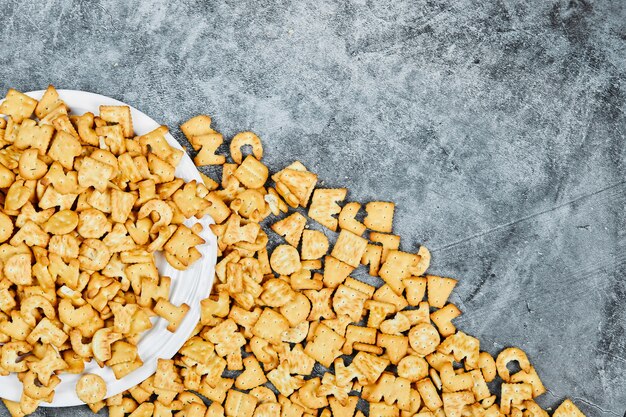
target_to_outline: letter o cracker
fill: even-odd
[[[106,395],[107,389],[105,381],[100,376],[93,374],[84,374],[79,380],[76,385],[76,392],[79,399],[87,404],[92,404],[103,400]]]
[[[398,376],[402,377],[412,382],[416,382],[428,376],[429,365],[424,358],[416,355],[409,355],[401,359],[397,366],[397,370]]]
[[[513,361],[517,361],[521,369],[526,372],[530,372],[530,363],[525,353],[520,349],[515,347],[511,347],[503,350],[497,357],[496,362],[496,366],[498,374],[505,382],[509,382],[511,377],[510,373],[507,367],[508,363]]]
[[[440,335],[434,326],[426,323],[420,323],[413,327],[409,332],[409,343],[412,349],[419,354],[425,356],[435,351],[440,342]]]
[[[270,265],[275,272],[281,275],[290,275],[300,270],[301,266],[300,258],[297,249],[290,245],[283,244],[276,247],[270,257]]]
[[[252,152],[257,160],[261,160],[263,156],[263,148],[260,140],[257,135],[249,131],[237,133],[230,143],[230,152],[233,159],[237,164],[241,164],[242,160],[242,155],[241,148],[245,145],[250,145],[252,148]]]

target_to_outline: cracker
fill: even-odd
[[[368,327],[363,327],[355,325],[348,325],[346,331],[345,339],[346,339],[342,349],[343,353],[350,356],[353,352],[353,348],[355,343],[359,343],[373,345],[376,343],[376,337],[377,333],[376,329]]]
[[[419,305],[423,300],[426,293],[427,283],[427,279],[419,277],[411,277],[409,278],[405,278],[403,281],[406,291],[406,299],[409,305],[414,306]]]
[[[417,260],[415,255],[397,250],[390,250],[386,259],[379,272],[380,277],[399,295],[403,293],[404,289],[404,285],[403,280],[411,276],[410,269],[415,263]]]
[[[366,294],[367,298],[372,298],[376,290],[376,287],[363,282],[351,277],[347,277],[344,282],[345,285],[362,293]]]
[[[475,399],[470,391],[463,391],[459,392],[446,392],[442,393],[443,408],[446,416],[456,417],[460,417],[467,412],[467,406],[474,403]]]
[[[363,314],[364,306],[365,301],[369,298],[367,294],[342,284],[338,286],[333,298],[332,305],[335,312],[340,315],[345,314],[354,322],[359,322]]]
[[[362,257],[367,247],[367,240],[346,230],[342,230],[340,233],[331,253],[333,257],[355,268],[359,266]]]
[[[237,325],[233,319],[229,318],[206,332],[205,336],[209,341],[215,345],[215,351],[219,356],[224,357],[234,352],[237,352],[245,343],[245,339],[238,329]]]
[[[290,278],[291,278],[291,287],[295,290],[319,290],[323,288],[323,284],[322,279],[318,279],[319,274],[312,275],[311,271],[305,268],[303,263],[303,269],[292,274]]]
[[[206,213],[214,219],[216,223],[222,223],[230,214],[230,209],[220,197],[216,192],[211,192],[204,198],[210,203],[205,210]]]
[[[37,375],[37,379],[45,386],[49,386],[52,378],[55,372],[67,369],[68,365],[62,358],[60,354],[50,345],[44,346],[44,354],[38,361],[29,363],[29,368]]]
[[[167,330],[171,332],[175,332],[189,310],[190,307],[184,303],[177,307],[171,303],[167,299],[160,298],[154,308],[154,312],[161,317],[168,321]]]
[[[8,168],[0,164],[0,185],[4,188],[10,187],[14,182],[15,178],[15,174]],[[22,162],[23,170],[27,170],[27,176],[23,178],[28,179],[29,173],[32,178],[38,176],[38,165],[34,162],[28,166],[25,165],[29,163],[25,161]],[[31,156],[29,155],[24,157],[25,160]],[[35,155],[37,154],[37,150],[33,149]],[[31,172],[35,170],[37,170],[37,172]],[[28,169],[32,167],[34,169]],[[20,162],[22,159],[20,157]]]
[[[245,371],[238,376],[235,380],[235,387],[241,390],[249,390],[259,386],[268,381],[258,361],[252,355],[243,360]]]
[[[324,324],[319,324],[315,330],[313,341],[308,342],[305,348],[305,353],[313,358],[318,362],[327,367],[330,367],[334,360],[342,354],[341,349],[345,342],[345,338],[336,333]]]
[[[60,106],[64,106],[64,102],[61,100],[59,95],[56,89],[51,85],[49,85],[44,93],[42,97],[39,101],[34,111],[37,118],[42,119],[51,112]]]
[[[365,308],[369,310],[368,322],[367,323],[368,327],[379,328],[381,323],[385,320],[387,316],[395,312],[396,310],[395,306],[392,304],[375,300],[369,300],[365,302]]]
[[[264,197],[264,199],[268,205],[271,212],[273,214],[276,216],[280,215],[280,213],[286,213],[288,210],[288,206],[274,188],[268,188],[268,193]]]
[[[283,345],[283,351],[279,353],[279,357],[280,363],[286,365],[292,374],[307,375],[311,374],[315,365],[315,360],[306,354],[303,349],[301,344],[297,343],[291,350],[287,345]]]
[[[94,124],[94,115],[89,112],[79,116],[72,116],[80,139],[83,144],[94,146],[99,146],[99,141],[98,137],[93,128]]]
[[[83,374],[76,384],[76,392],[80,400],[88,404],[95,403],[104,399],[106,395],[106,385],[104,380],[100,376],[93,374]]]
[[[278,234],[284,237],[287,242],[294,247],[298,247],[302,235],[306,224],[306,218],[298,212],[296,212],[291,215],[271,225],[272,230]],[[306,258],[309,259],[317,259],[315,258]],[[303,243],[303,249],[304,247],[304,241]]]
[[[478,362],[478,367],[481,371],[486,382],[492,382],[496,378],[497,374],[497,370],[496,366],[495,361],[491,355],[487,352],[480,352]]]
[[[38,126],[33,120],[25,120],[22,124],[14,141],[13,146],[18,149],[34,148],[38,150],[40,155],[44,155],[55,132],[55,127],[48,125]]]
[[[421,245],[418,251],[417,255],[418,259],[417,263],[412,266],[411,270],[411,274],[416,276],[420,276],[424,274],[430,265],[431,257],[430,251],[423,245]]]
[[[370,405],[370,414],[382,417],[394,417],[398,415],[400,411],[398,407],[394,405],[389,405],[383,402],[371,402]]]
[[[377,345],[385,349],[386,354],[392,364],[397,365],[402,358],[407,355],[409,344],[409,340],[406,336],[400,335],[393,335],[389,334],[379,333],[377,337]]]
[[[375,201],[366,204],[365,208],[367,215],[364,220],[364,224],[367,228],[378,232],[389,233],[392,231],[393,217],[394,216],[395,204],[390,202]]]
[[[401,377],[396,377],[389,373],[383,373],[377,383],[364,388],[362,394],[362,398],[373,403],[377,403],[383,400],[388,405],[395,404],[399,409],[408,411],[411,401],[410,396],[411,382]],[[375,409],[374,411],[375,415],[381,415]],[[371,407],[369,412],[373,413]]]
[[[280,245],[275,248],[270,257],[270,264],[273,270],[279,274],[284,275],[289,275],[300,270],[301,266],[300,259],[297,249],[290,245]]]
[[[296,390],[300,388],[304,383],[303,377],[299,376],[295,377],[291,375],[289,369],[285,365],[281,364],[275,369],[267,373],[267,378],[282,395],[288,397]]]
[[[461,315],[461,311],[453,304],[447,304],[447,305],[431,314],[431,319],[438,329],[442,336],[446,337],[455,333],[456,332],[456,328],[452,322],[453,319]]]
[[[443,403],[441,398],[438,393],[436,388],[430,378],[425,378],[417,382],[417,390],[422,398],[424,404],[429,410],[434,411],[442,407]]]
[[[78,184],[83,187],[88,187],[92,186],[97,190],[101,192],[105,191],[107,187],[108,179],[113,172],[113,168],[109,165],[89,157],[85,157],[81,162],[81,165],[78,171]]]
[[[381,263],[385,262],[390,251],[394,250],[398,250],[400,243],[400,236],[395,235],[376,232],[369,232],[369,241],[373,242],[382,244]]]
[[[379,272],[383,247],[378,245],[368,244],[364,252],[361,259],[361,265],[369,265],[369,274],[372,276],[378,276]]]
[[[215,190],[219,188],[219,184],[209,176],[201,172],[200,171],[200,175],[204,184],[207,188],[207,189],[211,191]]]
[[[232,209],[237,211],[242,217],[255,221],[261,221],[267,214],[266,204],[262,192],[255,190],[249,189],[240,193],[236,199],[231,203]]]
[[[545,393],[546,390],[534,367],[530,366],[529,370],[527,371],[522,370],[512,375],[510,381],[513,383],[526,383],[532,386],[532,393],[533,399]]]
[[[444,363],[439,371],[443,389],[444,391],[451,392],[463,391],[472,389],[474,385],[474,380],[471,374],[464,372],[456,373],[451,363]]]
[[[344,188],[340,189],[316,189],[313,193],[312,201],[308,213],[309,217],[331,230],[336,232],[338,224],[338,219],[334,216],[340,213],[341,209],[337,203],[343,201],[345,198],[347,193],[347,189]]]
[[[221,165],[227,161],[223,155],[216,155],[215,153],[219,146],[221,146],[223,142],[223,136],[219,133],[215,132],[201,135],[193,136],[191,141],[194,147],[200,150],[194,158],[194,162],[197,166],[216,165]]]
[[[370,344],[359,342],[355,342],[353,346],[354,350],[357,351],[370,353],[376,355],[382,355],[384,351],[384,348],[376,345],[374,344]]]
[[[152,131],[144,135],[139,136],[135,139],[139,142],[143,154],[148,156],[148,162],[151,164],[150,160],[152,156],[158,160],[173,167],[179,164],[184,151],[171,147],[164,136],[168,133],[168,128],[165,126],[160,126]],[[165,182],[170,181],[174,178],[162,181]],[[153,167],[149,169],[153,172]]]
[[[337,417],[353,417],[355,412],[358,401],[358,397],[354,396],[350,396],[343,402],[338,399],[334,397],[329,397],[329,404],[332,416]]]
[[[134,135],[133,128],[131,113],[129,106],[107,106],[101,105],[99,108],[100,118],[110,123],[119,124],[122,128],[123,133],[124,137],[129,138]]]
[[[258,224],[254,223],[249,223],[242,226],[241,223],[241,217],[234,213],[233,213],[226,224],[226,228],[223,234],[223,243],[227,245],[238,243],[243,241],[244,242],[254,243],[260,232],[260,228]],[[297,255],[297,250],[295,252]]]
[[[503,381],[507,382],[511,381],[511,377],[510,372],[507,366],[509,362],[516,361],[522,370],[527,373],[531,371],[531,366],[527,356],[521,349],[515,347],[511,347],[505,349],[498,354],[496,361],[496,367],[498,374]]]
[[[297,401],[308,409],[315,410],[321,409],[328,406],[328,400],[321,389],[321,382],[319,377],[308,379],[303,386],[298,390],[297,395],[292,396],[292,400]],[[294,399],[295,396],[298,399]]]
[[[253,154],[257,160],[261,160],[263,156],[263,148],[260,140],[257,135],[252,132],[247,131],[241,132],[234,136],[230,144],[229,148],[231,156],[236,164],[241,164],[242,158],[241,148],[247,145],[251,147]]]
[[[355,218],[359,211],[361,206],[358,202],[349,202],[342,208],[338,218],[338,224],[341,229],[349,231],[359,236],[360,236],[366,231],[366,226],[362,223],[355,219]]]
[[[397,369],[398,375],[412,382],[416,382],[428,376],[428,371],[429,365],[424,358],[416,355],[409,355],[404,357],[398,362]]]
[[[5,213],[0,213],[0,243],[3,243],[11,237],[13,233],[13,223],[9,217]]]
[[[468,372],[472,376],[473,382],[471,390],[473,394],[476,401],[481,401],[491,396],[489,388],[480,370],[475,369]]]
[[[19,173],[25,180],[36,180],[41,178],[48,172],[48,167],[45,162],[44,162],[38,158],[38,153],[37,149],[26,149],[20,157],[18,165],[19,169]],[[3,166],[2,173],[1,172],[2,182],[7,188],[15,180],[15,174],[7,168]]]
[[[332,319],[337,316],[331,307],[331,297],[334,291],[330,288],[324,288],[318,291],[314,290],[305,290],[304,293],[311,303],[311,308],[308,319],[310,321],[318,320],[321,318]]]
[[[345,280],[348,276],[354,269],[352,266],[332,256],[326,256],[324,262],[324,267],[323,280],[324,284],[328,287],[333,288],[337,286]]]
[[[358,352],[349,366],[354,369],[354,374],[358,379],[361,384],[370,384],[375,382],[389,365],[390,361],[386,358],[375,356],[365,352]],[[337,363],[334,364],[337,370]],[[339,376],[339,371],[336,372]]]
[[[445,278],[437,276],[429,275],[427,277],[426,275],[428,292],[428,302],[433,307],[440,308],[444,307],[449,296],[457,283],[457,280],[450,278]]]
[[[343,337],[345,337],[347,326],[351,323],[351,319],[345,314],[336,315],[336,317],[331,319],[326,319],[321,322]]]
[[[394,305],[396,311],[400,311],[407,307],[408,303],[404,297],[394,292],[390,285],[384,284],[376,290],[373,295],[373,299],[379,301],[385,302]]]
[[[314,260],[319,259],[325,255],[328,251],[329,247],[328,239],[323,232],[316,230],[304,230],[302,234],[302,243],[301,256],[303,260]]]
[[[290,328],[289,321],[278,312],[270,308],[265,308],[257,321],[251,331],[254,335],[266,340],[271,343],[278,344],[282,341],[282,333]]]
[[[182,131],[189,141],[191,141],[193,137],[210,133],[215,132],[211,127],[211,117],[207,115],[198,115],[188,120],[180,126],[181,131]]]
[[[152,153],[148,155],[148,168],[153,177],[157,183],[163,183],[171,181],[174,179],[175,170],[174,166],[170,164],[156,155]]]
[[[553,416],[556,417],[583,417],[585,416],[576,406],[571,400],[567,399],[554,411]]]
[[[411,328],[411,323],[408,317],[401,313],[397,313],[393,319],[389,319],[382,322],[380,326],[380,331],[383,333],[395,335],[399,335]]]
[[[0,113],[11,117],[16,123],[20,123],[23,120],[29,118],[34,112],[38,102],[34,99],[18,91],[11,88],[8,91],[4,101],[0,105]]]
[[[525,408],[528,415],[536,416],[541,417],[547,417],[549,416],[547,412],[540,407],[535,401],[531,400],[527,400],[523,402],[523,407]],[[577,416],[584,416],[581,412],[581,414]]]
[[[260,297],[263,302],[266,305],[270,307],[281,307],[292,301],[295,298],[296,294],[292,289],[288,282],[281,279],[269,279],[263,283],[263,292]]]
[[[508,415],[511,411],[511,406],[520,405],[526,400],[532,400],[532,387],[530,384],[520,383],[519,384],[503,383],[501,389],[501,403],[500,407],[502,412],[503,413]]]
[[[412,349],[419,354],[425,356],[435,351],[440,342],[440,336],[436,329],[432,325],[425,323],[420,323],[412,328],[409,333],[409,342]]]
[[[479,367],[480,357],[479,353],[480,343],[477,339],[459,331],[453,335],[449,336],[440,344],[437,350],[445,354],[452,354],[456,362],[460,362],[464,360],[467,369],[475,369]]]
[[[75,128],[67,114],[62,114],[52,119],[52,125],[57,131],[57,133],[66,133],[78,139],[79,136]]]
[[[288,204],[295,208],[299,206],[306,207],[317,182],[317,175],[310,172],[299,162],[292,164],[286,168],[272,176],[276,183],[277,190],[283,197]]]
[[[124,363],[133,362],[137,359],[138,355],[137,350],[137,346],[127,342],[121,341],[117,341],[112,344],[111,349],[111,358],[107,362],[108,366],[115,365]]]
[[[228,393],[224,408],[227,416],[248,417],[252,417],[257,404],[257,400],[254,396],[235,390],[230,389]]]
[[[263,186],[267,180],[269,172],[267,167],[250,154],[237,169],[234,174],[237,179],[245,186],[249,188],[259,188]]]

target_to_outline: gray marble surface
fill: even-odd
[[[622,416],[626,409],[626,222],[625,133],[626,2],[605,0],[455,1],[447,3],[419,0],[315,2],[238,0],[221,2],[186,1],[12,1],[0,0],[0,92],[12,87],[25,91],[54,86],[96,92],[127,102],[174,128],[199,111],[211,114],[218,129],[228,136],[248,128],[260,134],[266,146],[266,162],[275,170],[297,158],[318,174],[327,186],[348,186],[351,200],[385,199],[397,202],[396,231],[402,235],[405,250],[425,244],[433,250],[433,271],[462,280],[453,298],[465,313],[458,326],[481,339],[483,348],[494,352],[507,345],[518,345],[525,349],[549,390],[540,403],[552,407],[569,395],[588,416]],[[84,408],[39,411],[37,415],[88,415]]]

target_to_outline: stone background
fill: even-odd
[[[80,1],[74,0],[0,1],[0,95],[10,86],[27,92],[48,86],[96,92],[125,101],[172,128],[201,111],[213,115],[215,127],[229,137],[240,130],[252,129],[264,139],[267,163],[275,170],[297,158],[320,176],[326,186],[347,186],[353,201],[383,199],[397,202],[395,226],[407,251],[425,243],[433,252],[433,271],[462,279],[453,299],[466,314],[458,321],[461,329],[480,338],[484,348],[493,352],[512,344],[525,349],[549,390],[540,403],[552,407],[569,395],[588,416],[622,416],[626,408],[626,226],[625,133],[626,2],[605,0],[457,1],[446,3],[426,0],[280,1]],[[87,415],[85,408],[40,411],[36,415]]]

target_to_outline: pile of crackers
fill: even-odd
[[[170,146],[165,138],[167,130],[163,127],[135,138],[129,106],[100,106],[98,114],[73,115],[51,85],[39,101],[10,89],[0,109],[7,118],[0,118],[0,344],[0,375],[16,374],[24,386],[19,404],[9,406],[15,415],[31,414],[42,401],[51,401],[60,382],[59,373],[83,373],[85,363],[94,360],[98,365],[111,367],[116,378],[122,378],[144,364],[138,354],[137,344],[142,335],[152,327],[151,317],[157,315],[168,321],[168,330],[174,332],[190,308],[186,305],[175,306],[169,300],[171,278],[160,275],[155,263],[154,253],[161,253],[174,268],[184,270],[202,256],[196,246],[205,242],[200,236],[201,224],[191,220],[205,215],[210,202],[204,198],[209,192],[206,186],[175,177],[175,169],[185,152]],[[92,375],[80,381],[77,390],[80,398],[87,402],[100,401],[106,394],[106,386],[100,377]]]
[[[479,340],[456,329],[453,322],[462,312],[448,299],[457,283],[455,279],[427,274],[431,255],[424,245],[414,252],[400,250],[400,237],[393,234],[394,203],[377,201],[364,204],[346,201],[348,190],[317,188],[318,177],[297,161],[272,175],[262,161],[264,151],[260,139],[250,131],[237,134],[228,145],[229,155],[216,155],[225,138],[211,127],[211,117],[200,115],[182,124],[181,129],[196,152],[195,164],[222,166],[220,183],[203,174],[204,184],[194,184],[196,197],[189,200],[193,215],[209,214],[217,224],[210,226],[218,239],[218,260],[213,294],[201,303],[202,316],[192,335],[173,359],[159,359],[156,374],[126,392],[103,400],[97,392],[84,395],[94,413],[108,405],[109,416],[272,417],[337,416],[497,417],[502,416],[538,417],[549,416],[534,400],[546,391],[527,355],[515,346],[504,350],[495,357],[480,348]],[[559,417],[584,415],[567,399],[552,414]],[[356,268],[365,268],[378,285],[372,285],[353,277]],[[4,402],[14,416],[26,415],[19,403]],[[269,245],[275,234],[282,240],[277,246]]]

